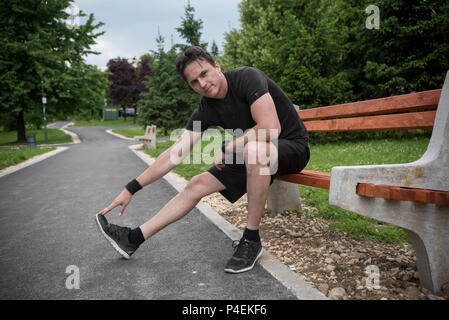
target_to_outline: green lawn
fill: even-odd
[[[74,120],[74,126],[134,126],[139,127],[140,125],[136,123],[135,125],[134,122],[134,118],[130,117],[126,118],[120,118],[117,120],[111,120],[107,121],[99,120]]]
[[[115,129],[111,131],[129,138],[134,138],[134,136],[143,136],[145,132],[145,130],[143,129]]]
[[[429,141],[429,137],[416,137],[409,139],[383,139],[353,142],[347,142],[311,145],[311,159],[306,169],[330,172],[332,167],[343,165],[360,165],[406,163],[419,159],[426,149]],[[408,237],[402,229],[397,227],[373,220],[329,205],[328,200],[328,190],[302,186],[298,186],[301,195],[305,203],[318,209],[317,212],[305,212],[312,216],[319,216],[329,220],[334,229],[345,232],[358,239],[369,239],[391,243],[403,243],[409,241]],[[212,165],[204,164],[182,164],[173,170],[187,179],[206,170]],[[145,151],[152,157],[156,157],[173,144],[173,140],[157,144],[157,149]],[[203,142],[202,147],[206,146],[209,142]]]
[[[111,132],[117,133],[129,138],[133,138],[135,136],[143,136],[145,133],[145,129],[115,129]],[[159,138],[164,136],[164,130],[161,130],[157,129],[156,134],[157,138],[158,136]],[[168,130],[168,134],[167,137],[169,137],[171,133],[171,130]]]
[[[48,139],[48,144],[52,144],[71,143],[72,141],[71,136],[66,134],[60,130],[56,129],[49,128],[47,129]],[[17,143],[17,131],[9,131],[7,132],[0,132],[0,145],[6,146],[19,145],[27,145],[27,142]],[[37,144],[45,144],[44,129],[36,130],[31,129],[27,129],[26,134],[27,136],[33,133],[37,134],[36,135],[36,140]]]
[[[429,138],[425,137],[415,137],[407,140],[395,139],[385,139],[357,142],[345,142],[322,145],[311,145],[311,159],[306,169],[320,171],[330,172],[333,166],[407,163],[419,159],[425,151],[429,142]],[[332,226],[338,230],[346,232],[357,238],[372,239],[392,243],[402,243],[408,241],[408,237],[402,229],[367,218],[332,206],[328,204],[329,191],[311,187],[299,186],[300,195],[304,198],[305,203],[318,209],[317,213],[312,213],[332,221]]]
[[[36,148],[28,149],[30,148],[10,149],[5,149],[1,148],[0,151],[0,170],[10,166],[15,165],[19,163],[29,159],[37,155],[43,154],[56,149],[57,148]]]
[[[189,180],[194,176],[205,171],[213,165],[202,162],[201,164],[193,164],[193,151],[189,156],[189,158],[184,159],[183,163],[176,167],[173,171],[183,177]],[[164,142],[157,142],[157,148],[152,150],[146,150],[146,153],[155,158],[157,157],[164,151],[174,144],[174,141],[168,141]],[[202,144],[202,149],[211,142],[204,141]],[[185,164],[186,161],[190,161],[190,164]]]

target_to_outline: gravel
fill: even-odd
[[[368,240],[358,240],[343,232],[334,231],[325,219],[299,213],[290,213],[276,214],[266,211],[261,222],[260,231],[263,247],[320,291],[331,299],[354,300],[449,300],[449,284],[445,285],[440,293],[435,294],[419,286],[419,277],[416,265],[416,257],[411,244],[397,245]],[[228,221],[243,231],[246,225],[247,213],[247,200],[246,195],[233,204],[229,203],[221,194],[215,193],[203,198],[202,201],[209,205]],[[314,207],[306,207],[303,203],[303,208],[307,208],[309,212],[316,211]],[[186,181],[178,176],[178,181]]]

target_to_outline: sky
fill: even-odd
[[[72,3],[83,12],[87,14],[93,13],[95,18],[94,23],[102,22],[106,24],[95,31],[106,31],[104,35],[97,38],[97,44],[90,48],[101,53],[100,55],[87,55],[86,63],[96,65],[103,71],[109,59],[118,57],[127,58],[139,57],[144,54],[157,49],[156,37],[158,36],[158,29],[165,40],[165,49],[168,50],[171,46],[172,36],[174,43],[185,43],[184,39],[180,38],[176,30],[181,24],[181,19],[184,15],[187,0],[76,0]],[[201,41],[208,43],[208,50],[214,40],[220,51],[223,51],[224,34],[234,28],[240,28],[238,5],[242,0],[190,0],[190,4],[195,8],[194,16],[196,20],[202,19],[203,24]],[[79,23],[83,24],[86,18],[81,18]]]

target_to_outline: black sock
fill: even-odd
[[[248,240],[256,242],[260,242],[259,230],[251,230],[247,228],[245,228],[242,239],[243,238],[244,238]]]
[[[143,243],[145,240],[142,232],[139,226],[136,228],[131,230],[129,234],[128,239],[131,243],[139,245]]]

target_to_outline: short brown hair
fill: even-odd
[[[192,62],[198,59],[203,60],[209,63],[213,66],[215,66],[215,61],[213,57],[204,49],[198,46],[191,46],[183,52],[179,54],[176,60],[176,70],[185,81],[186,79],[184,73],[185,68]]]

